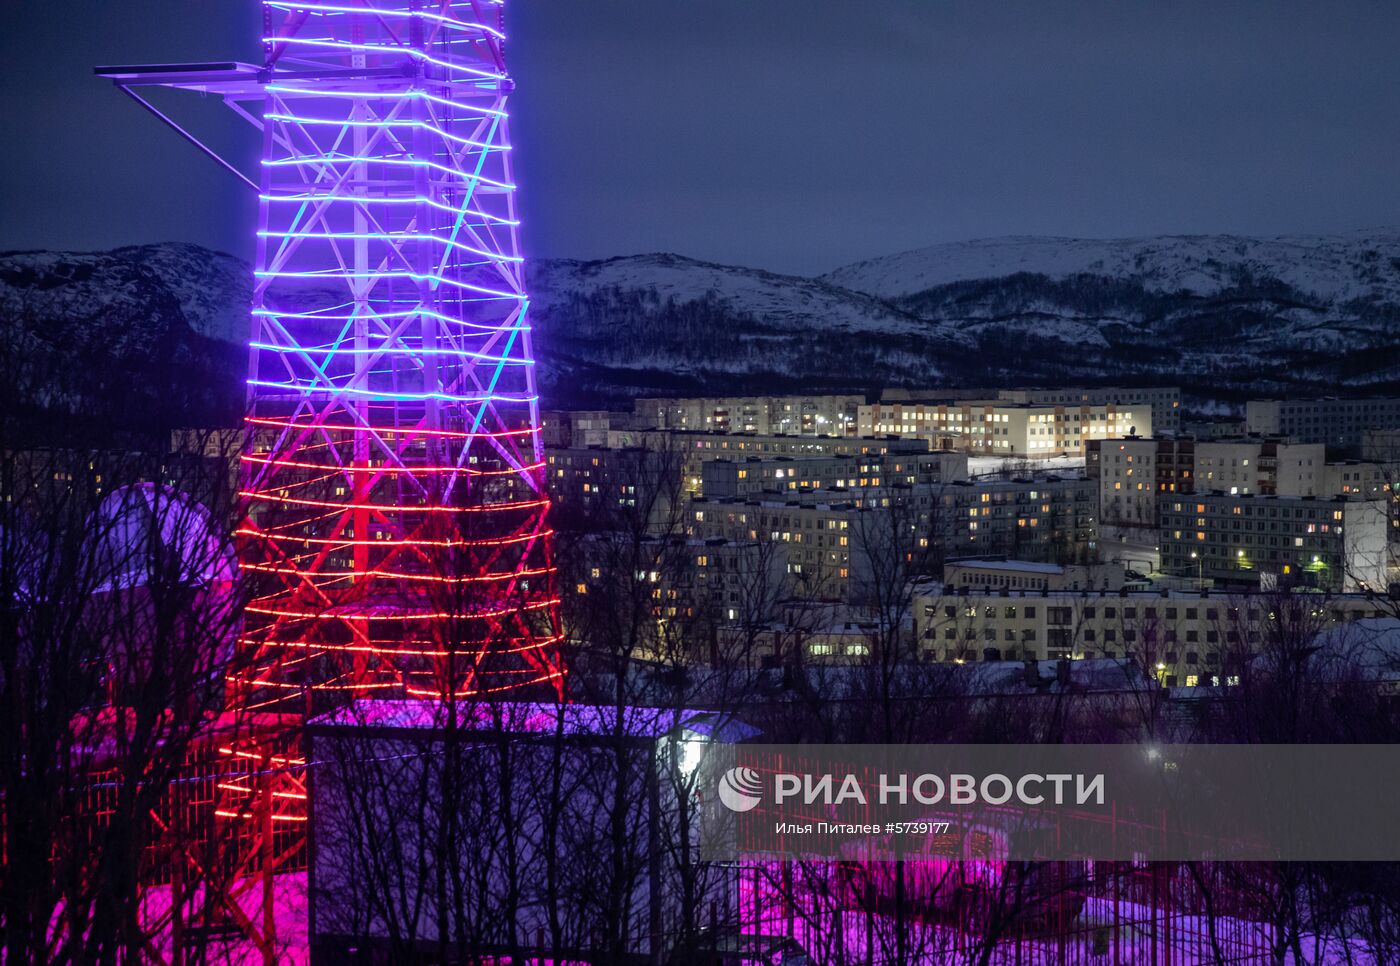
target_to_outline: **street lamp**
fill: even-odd
[[[1190,554],[1191,559],[1196,560],[1198,564],[1198,589],[1203,589],[1203,558],[1196,551],[1192,551]]]

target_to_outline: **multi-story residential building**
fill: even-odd
[[[802,490],[855,489],[886,486],[949,482],[966,479],[968,475],[968,458],[966,454],[925,452],[880,454],[794,457],[784,456],[769,457],[751,456],[738,460],[720,458],[704,462],[701,467],[702,495],[718,499],[749,499],[763,495],[785,495]]]
[[[659,625],[644,628],[638,643],[644,650],[634,656],[643,659],[658,656],[645,653],[651,633],[658,635],[654,644],[662,646],[683,639],[690,643],[707,640],[712,648],[720,642],[719,629],[726,625],[748,625],[769,620],[781,601],[783,559],[771,546],[754,540],[734,541],[722,538],[703,539],[676,534],[638,538],[631,533],[597,532],[579,540],[560,578],[569,581],[581,607],[600,606],[602,615],[613,615],[634,605],[631,596],[640,590],[649,603],[650,615]],[[667,635],[664,622],[686,623],[685,633]],[[715,653],[687,653],[686,659],[715,663]],[[620,589],[624,600],[608,599]]]
[[[1194,492],[1294,496],[1322,495],[1327,493],[1327,476],[1324,445],[1317,443],[1290,443],[1274,438],[1245,437],[1245,438],[1198,441],[1194,449]]]
[[[1254,494],[1296,496],[1330,495],[1348,490],[1332,487],[1336,476],[1325,461],[1325,448],[1320,444],[1295,444],[1275,438],[1250,437],[1198,440],[1181,437],[1157,437],[1091,441],[1086,456],[1086,473],[1099,481],[1100,518],[1103,525],[1155,526],[1159,502],[1172,494],[1217,492],[1246,495]]]
[[[1181,392],[1177,387],[1070,387],[1057,389],[1031,388],[1005,389],[998,392],[998,398],[1011,402],[1034,404],[1050,404],[1073,407],[1086,404],[1095,405],[1136,406],[1144,404],[1150,406],[1152,431],[1162,434],[1179,432],[1181,425]]]
[[[623,428],[623,424],[630,422],[629,414],[601,410],[579,411],[552,410],[541,412],[541,436],[544,447],[567,448],[581,448],[607,445],[607,431],[616,428]]]
[[[1255,434],[1288,436],[1295,442],[1320,443],[1337,450],[1352,451],[1359,450],[1368,431],[1400,429],[1400,398],[1369,398],[1357,399],[1321,398],[1282,400],[1249,400],[1246,406],[1246,422],[1249,432]]]
[[[1386,605],[1367,595],[1206,591],[1096,591],[1007,589],[985,590],[929,582],[916,588],[913,607],[917,650],[923,659],[940,661],[1128,659],[1154,672],[1166,687],[1236,684],[1243,665],[1268,642],[1284,634],[1306,642],[1325,629],[1364,618],[1390,615]]]
[[[725,433],[785,434],[807,436],[854,436],[857,410],[865,399],[858,395],[793,395],[789,396],[745,396],[690,398],[641,398],[634,401],[635,427],[643,429],[667,429]]]
[[[1397,467],[1394,463],[1360,460],[1343,460],[1325,464],[1325,481],[1319,492],[1329,495],[1345,495],[1371,499],[1394,499],[1396,486],[1400,481],[1396,478]]]
[[[687,492],[698,493],[702,486],[701,468],[704,462],[718,458],[743,459],[751,456],[770,457],[781,456],[796,457],[930,453],[930,441],[917,439],[865,439],[853,437],[808,437],[784,435],[730,434],[657,430],[612,430],[607,433],[607,447],[612,449],[638,447],[674,455],[682,461]]]
[[[1093,556],[1096,541],[1097,491],[1094,481],[1081,477],[1048,476],[1040,479],[999,480],[952,484],[939,492],[940,510],[931,522],[934,534],[940,534],[946,557],[999,555],[1011,558],[1060,562],[1082,561]]]
[[[592,447],[548,449],[545,455],[545,475],[547,487],[558,512],[568,516],[579,514],[593,518],[606,527],[611,520],[639,518],[641,524],[653,528],[672,529],[685,491],[684,469],[680,460],[662,452],[633,447],[618,449]]]
[[[1213,418],[1200,418],[1181,421],[1180,434],[1202,440],[1238,437],[1247,434],[1246,421],[1242,418],[1235,419]]]
[[[742,540],[765,540],[784,546],[787,573],[801,581],[800,592],[830,600],[861,600],[871,592],[873,580],[888,580],[893,572],[934,566],[937,561],[959,557],[1002,555],[1022,559],[1064,562],[1084,561],[1094,555],[1095,490],[1090,480],[1049,477],[1038,480],[983,481],[872,487],[863,490],[809,491],[789,500],[693,500],[689,508],[689,524],[694,535]],[[907,558],[895,567],[889,555],[900,554]]]
[[[1089,441],[1086,445],[1086,475],[1097,482],[1100,523],[1105,526],[1156,526],[1158,494],[1167,485],[1179,485],[1189,480],[1193,470],[1189,461],[1182,468],[1175,458],[1179,444],[1175,438],[1126,438]],[[1185,480],[1177,481],[1174,475],[1184,471]],[[1171,479],[1163,478],[1165,472]]]
[[[1159,539],[1163,571],[1231,583],[1261,586],[1308,586],[1331,592],[1386,591],[1390,501],[1344,497],[1249,496],[1224,494],[1197,494],[1162,502]]]
[[[1368,430],[1363,433],[1360,455],[1362,459],[1390,465],[1394,469],[1400,470],[1400,428],[1393,429],[1378,429]]]
[[[1151,404],[1120,405],[1111,403],[1086,403],[1074,405],[1037,404],[984,400],[955,402],[899,402],[864,405],[859,408],[858,427],[860,436],[888,435],[939,440],[940,449],[948,446],[980,456],[1024,456],[1028,457],[1083,456],[1088,440],[1152,434]]]

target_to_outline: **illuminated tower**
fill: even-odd
[[[246,568],[255,579],[244,644],[258,653],[255,672],[237,684],[255,709],[309,703],[306,689],[386,697],[561,692],[562,684],[535,378],[519,242],[507,110],[512,84],[504,65],[501,0],[351,0],[322,4],[264,2],[263,143],[243,493],[248,507]]]

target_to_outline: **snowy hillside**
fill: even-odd
[[[1136,282],[1150,292],[1216,295],[1249,279],[1273,279],[1318,300],[1335,303],[1373,299],[1400,304],[1400,230],[1384,229],[1332,236],[1288,236],[1257,238],[1223,235],[1098,240],[1046,237],[1007,237],[939,245],[843,266],[822,277],[831,284],[887,298],[905,296],[950,283],[1029,273],[1059,279],[1085,274]]]
[[[549,405],[598,405],[642,394],[875,389],[882,386],[986,386],[1104,381],[1182,385],[1190,403],[1235,405],[1256,394],[1400,391],[1400,230],[1311,238],[1170,237],[1111,241],[1041,238],[1008,238],[943,245],[855,264],[812,280],[658,253],[593,261],[537,260],[527,266],[541,387]],[[169,243],[94,253],[35,252],[0,254],[0,364],[26,367],[24,379],[2,372],[11,411],[85,413],[116,423],[227,419],[241,407],[251,272],[242,260],[195,246]]]
[[[884,301],[815,280],[702,262],[667,253],[592,261],[557,260],[532,263],[528,278],[544,387],[584,398],[615,398],[644,393],[710,391],[719,386],[755,391],[805,387],[839,389],[865,388],[873,380],[928,380],[947,376],[929,349],[958,340],[955,331],[916,317]]]

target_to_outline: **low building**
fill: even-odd
[[[1163,502],[1159,538],[1163,571],[1240,585],[1264,586],[1306,586],[1328,591],[1386,591],[1391,501],[1338,497],[1249,496],[1224,494],[1201,494]]]
[[[1126,570],[1119,564],[1077,565],[1015,560],[961,559],[945,562],[943,582],[949,588],[965,587],[983,590],[1011,589],[1016,590],[1120,590],[1126,581]]]

